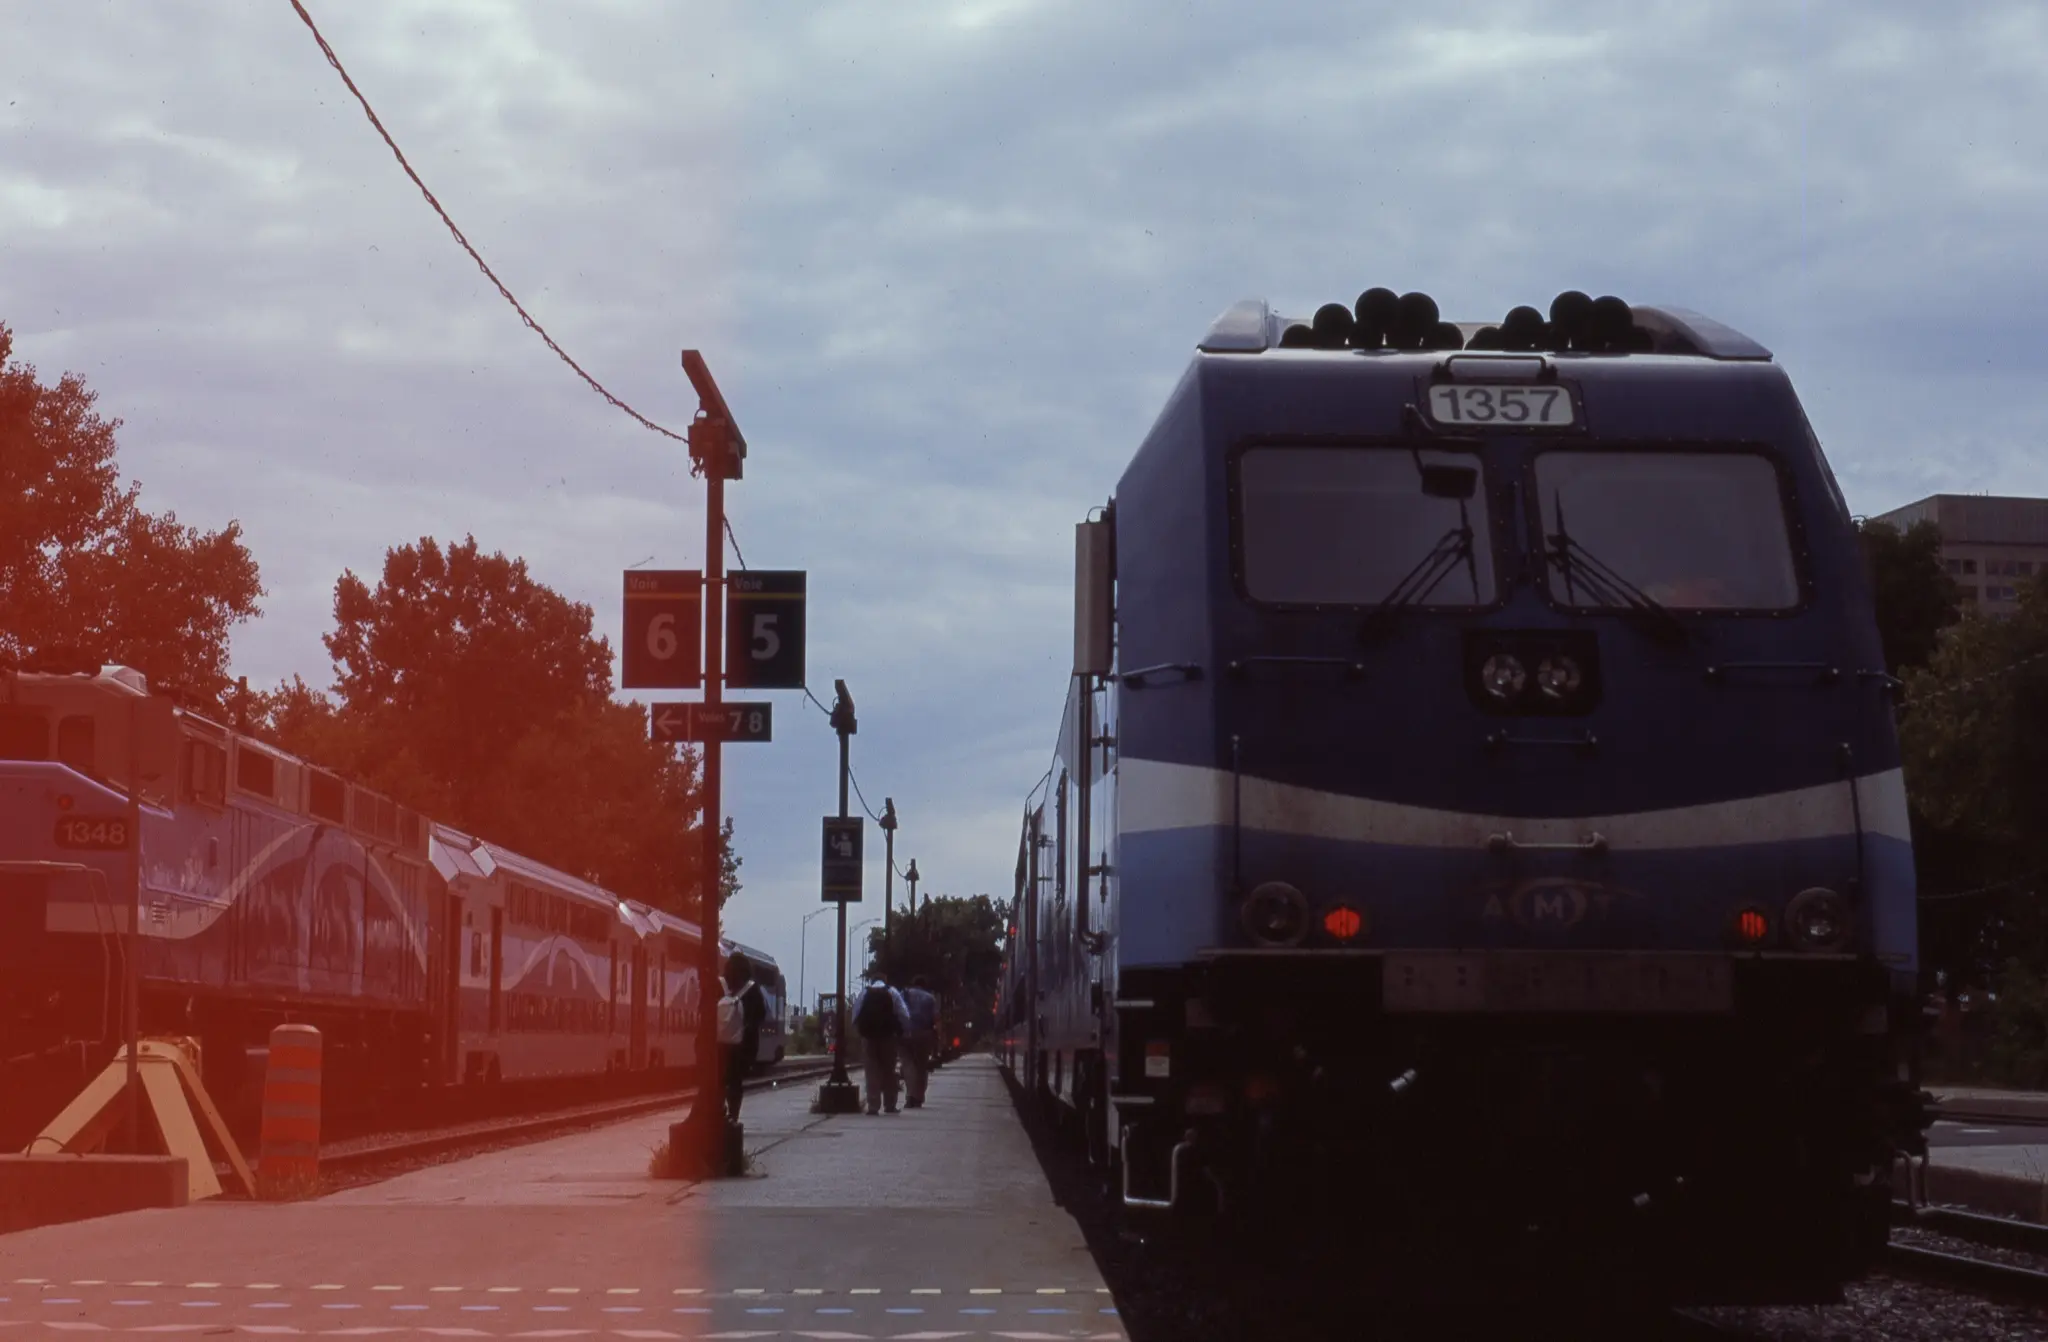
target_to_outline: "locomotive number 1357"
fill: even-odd
[[[54,841],[59,848],[107,851],[126,849],[129,841],[129,822],[123,817],[92,816],[74,816],[60,819],[55,826]]]
[[[1569,428],[1575,424],[1575,405],[1572,395],[1564,387],[1490,384],[1450,384],[1431,386],[1428,398],[1430,417],[1439,424],[1467,426],[1493,426],[1539,428]]]

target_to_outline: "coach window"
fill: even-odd
[[[308,811],[317,818],[336,824],[345,824],[346,787],[339,778],[325,773],[313,772],[308,774]]]
[[[1425,495],[1417,465],[1479,467],[1476,454],[1444,451],[1415,452],[1408,447],[1260,445],[1245,450],[1237,462],[1237,517],[1240,572],[1244,593],[1254,601],[1280,605],[1375,606],[1440,548],[1455,551],[1458,530],[1469,521],[1472,533],[1470,560],[1459,553],[1436,566],[1416,605],[1436,608],[1486,606],[1495,600],[1494,566],[1484,488],[1465,500]]]
[[[1557,560],[1546,565],[1548,591],[1554,603],[1576,609],[1614,609],[1633,600],[1620,586],[1599,581],[1598,569],[1607,568],[1666,607],[1683,610],[1776,611],[1798,606],[1801,596],[1779,471],[1770,459],[1753,451],[1554,450],[1536,457],[1533,474],[1546,554],[1558,555],[1560,544],[1581,558],[1576,565]]]

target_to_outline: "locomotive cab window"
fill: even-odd
[[[49,726],[47,718],[41,710],[10,705],[0,707],[0,759],[23,761],[43,761],[49,758]]]
[[[88,715],[68,715],[58,720],[56,736],[56,755],[60,762],[82,773],[92,774],[95,770],[96,748],[96,720]]]
[[[1376,606],[1437,551],[1451,552],[1412,604],[1423,607],[1466,608],[1492,605],[1497,594],[1484,487],[1465,500],[1425,489],[1423,467],[1480,468],[1477,454],[1438,450],[1415,452],[1406,446],[1257,445],[1244,451],[1236,464],[1238,558],[1243,592],[1252,600],[1273,605]],[[1470,548],[1460,550],[1460,532],[1470,525]]]
[[[188,800],[215,807],[224,805],[225,769],[226,752],[222,747],[206,740],[188,737],[182,743],[182,767],[184,795]]]
[[[237,744],[235,754],[236,784],[244,791],[267,798],[274,798],[276,794],[276,761],[268,755],[245,745]]]
[[[1782,482],[1775,463],[1755,451],[1556,450],[1537,455],[1533,468],[1548,591],[1553,602],[1576,609],[1614,609],[1631,604],[1625,586],[1601,578],[1604,568],[1667,608],[1700,611],[1777,611],[1795,608],[1802,600]]]

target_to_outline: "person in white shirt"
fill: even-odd
[[[902,996],[885,982],[879,971],[870,971],[870,980],[851,1002],[850,1023],[863,1040],[866,1058],[864,1070],[866,1114],[875,1115],[885,1104],[889,1114],[898,1113],[897,1053],[901,1039],[910,1032],[910,1016]]]

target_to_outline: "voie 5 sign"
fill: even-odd
[[[744,570],[729,574],[726,580],[726,685],[738,689],[796,689],[804,687],[806,676],[805,651],[807,574],[803,571]]]

